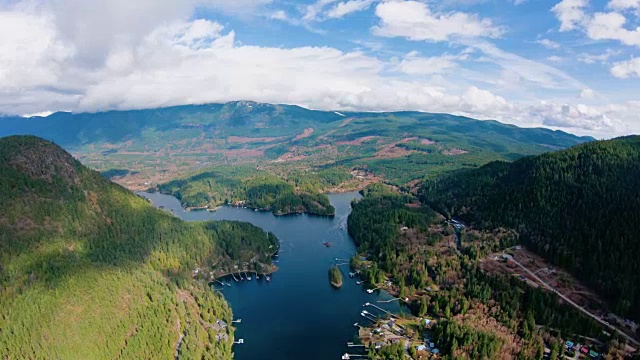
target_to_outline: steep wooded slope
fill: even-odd
[[[219,321],[229,324],[233,315],[223,298],[206,287],[206,282],[192,280],[192,270],[199,267],[208,271],[221,272],[237,263],[269,263],[269,253],[277,243],[275,237],[249,224],[233,222],[186,223],[155,208],[129,191],[102,178],[99,173],[88,169],[55,144],[32,136],[15,136],[0,139],[0,359],[42,358],[84,359],[143,358],[172,358],[178,348],[182,358],[230,358],[233,330]]]
[[[567,150],[524,158],[513,163],[495,162],[478,169],[458,172],[424,183],[422,200],[441,212],[467,221],[480,228],[489,229],[504,226],[517,230],[523,242],[554,263],[571,270],[579,277],[597,289],[609,299],[617,312],[640,319],[640,201],[640,136],[631,136],[617,139],[580,145]]]

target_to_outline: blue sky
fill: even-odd
[[[139,0],[133,3],[127,0],[97,1],[81,0],[0,0],[0,113],[23,115],[56,111],[94,111],[141,108],[246,99],[267,102],[296,104],[317,109],[374,111],[415,110],[461,114],[481,119],[496,119],[521,126],[541,126],[604,138],[640,132],[640,23],[640,0],[459,0],[429,1],[386,0],[336,0],[298,1],[276,0]]]

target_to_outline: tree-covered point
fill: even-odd
[[[235,265],[268,263],[278,239],[249,224],[234,222],[188,223],[154,208],[143,199],[103,178],[100,174],[83,166],[70,155],[52,143],[35,137],[18,136],[0,139],[0,359],[44,358],[76,359],[151,358],[172,358],[177,352],[183,359],[230,359],[233,331],[231,327],[232,314],[224,299],[207,288],[203,283],[192,280],[193,270],[199,268],[206,272],[223,273]]]
[[[375,183],[362,190],[363,198],[352,203],[352,211],[349,216],[348,223],[348,230],[358,247],[359,252],[368,254],[371,259],[375,261],[386,271],[391,272],[401,250],[396,241],[399,237],[401,228],[405,227],[426,230],[436,217],[436,213],[429,208],[417,205],[414,196],[401,194],[384,185]]]
[[[185,179],[172,181],[158,186],[160,192],[175,195],[185,207],[214,207],[218,205],[241,203],[251,208],[273,211],[275,215],[280,215],[304,212],[319,215],[333,216],[336,212],[326,195],[318,193],[313,190],[303,191],[297,188],[294,183],[283,180],[269,173],[245,166],[230,167],[225,166]],[[307,184],[307,190],[313,187]]]
[[[596,289],[609,300],[617,313],[640,319],[640,249],[638,238],[640,231],[640,136],[622,138],[579,145],[571,149],[521,159],[512,163],[496,162],[475,170],[463,171],[426,182],[423,187],[422,200],[441,212],[468,221],[477,228],[488,229],[499,227],[509,227],[516,230],[525,244],[555,264],[571,270],[576,276]]]

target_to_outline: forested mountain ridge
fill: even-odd
[[[630,136],[613,140],[582,144],[566,150],[521,159],[512,163],[494,162],[478,169],[461,171],[425,182],[421,194],[421,200],[444,214],[462,219],[481,229],[491,229],[504,226],[514,229],[519,233],[520,241],[554,263],[569,270],[608,299],[616,313],[640,319],[640,244],[640,145],[640,136]]]
[[[235,265],[259,267],[270,264],[270,254],[278,243],[275,237],[250,224],[233,222],[188,223],[154,208],[146,201],[84,166],[55,144],[32,136],[11,136],[0,140],[0,359],[40,358],[78,359],[147,358],[171,358],[178,352],[183,359],[197,358],[222,359],[231,358],[233,330],[229,325],[233,315],[223,298],[192,277],[194,268],[202,268],[206,281],[209,272],[220,273]]]
[[[380,113],[317,111],[296,106],[264,104],[247,101],[237,101],[224,104],[189,105],[158,109],[88,113],[56,113],[46,117],[22,118],[0,118],[0,136],[23,134],[38,135],[60,144],[86,165],[115,176],[118,182],[130,188],[145,189],[147,183],[163,183],[188,174],[208,170],[202,167],[244,163],[258,165],[273,172],[281,169],[308,168],[337,165],[365,170],[396,185],[401,185],[423,177],[426,169],[431,175],[453,169],[479,166],[494,160],[513,160],[523,156],[564,148],[592,140],[588,137],[579,137],[559,131],[522,128],[493,121],[481,121],[460,116],[415,112],[392,112]]]
[[[100,143],[117,143],[151,136],[145,132],[153,129],[159,132],[190,129],[204,129],[212,131],[228,129],[230,135],[240,135],[251,129],[283,128],[284,132],[296,133],[293,130],[313,124],[319,124],[342,120],[343,117],[333,112],[307,110],[297,106],[264,104],[246,101],[237,101],[222,104],[188,105],[146,110],[114,111],[95,113],[82,113],[58,112],[45,117],[22,118],[18,117],[5,118],[0,121],[0,136],[9,135],[15,133],[36,135],[49,139],[62,146],[71,147]]]

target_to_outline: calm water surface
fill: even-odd
[[[223,207],[212,213],[205,211],[185,212],[175,197],[159,194],[140,193],[157,206],[164,206],[167,211],[173,210],[174,214],[187,221],[220,220],[236,220],[249,222],[277,235],[281,242],[281,249],[278,261],[279,271],[272,275],[271,281],[258,280],[235,282],[231,279],[231,287],[215,286],[222,292],[232,308],[236,319],[243,319],[237,326],[236,339],[244,339],[244,345],[234,345],[235,359],[339,359],[344,352],[361,353],[355,348],[347,348],[346,343],[354,340],[357,330],[353,323],[370,324],[360,314],[366,301],[393,312],[401,311],[397,301],[389,303],[379,303],[393,298],[386,292],[367,293],[365,288],[348,277],[348,260],[356,251],[354,243],[346,230],[351,200],[359,197],[359,193],[329,194],[329,199],[336,209],[336,217],[331,218],[303,215],[277,217],[268,212],[255,212],[249,209]],[[328,269],[337,262],[343,272],[344,284],[341,289],[333,289],[328,282]],[[326,241],[332,242],[333,246],[329,248],[322,245]],[[368,306],[367,311],[378,312]]]

